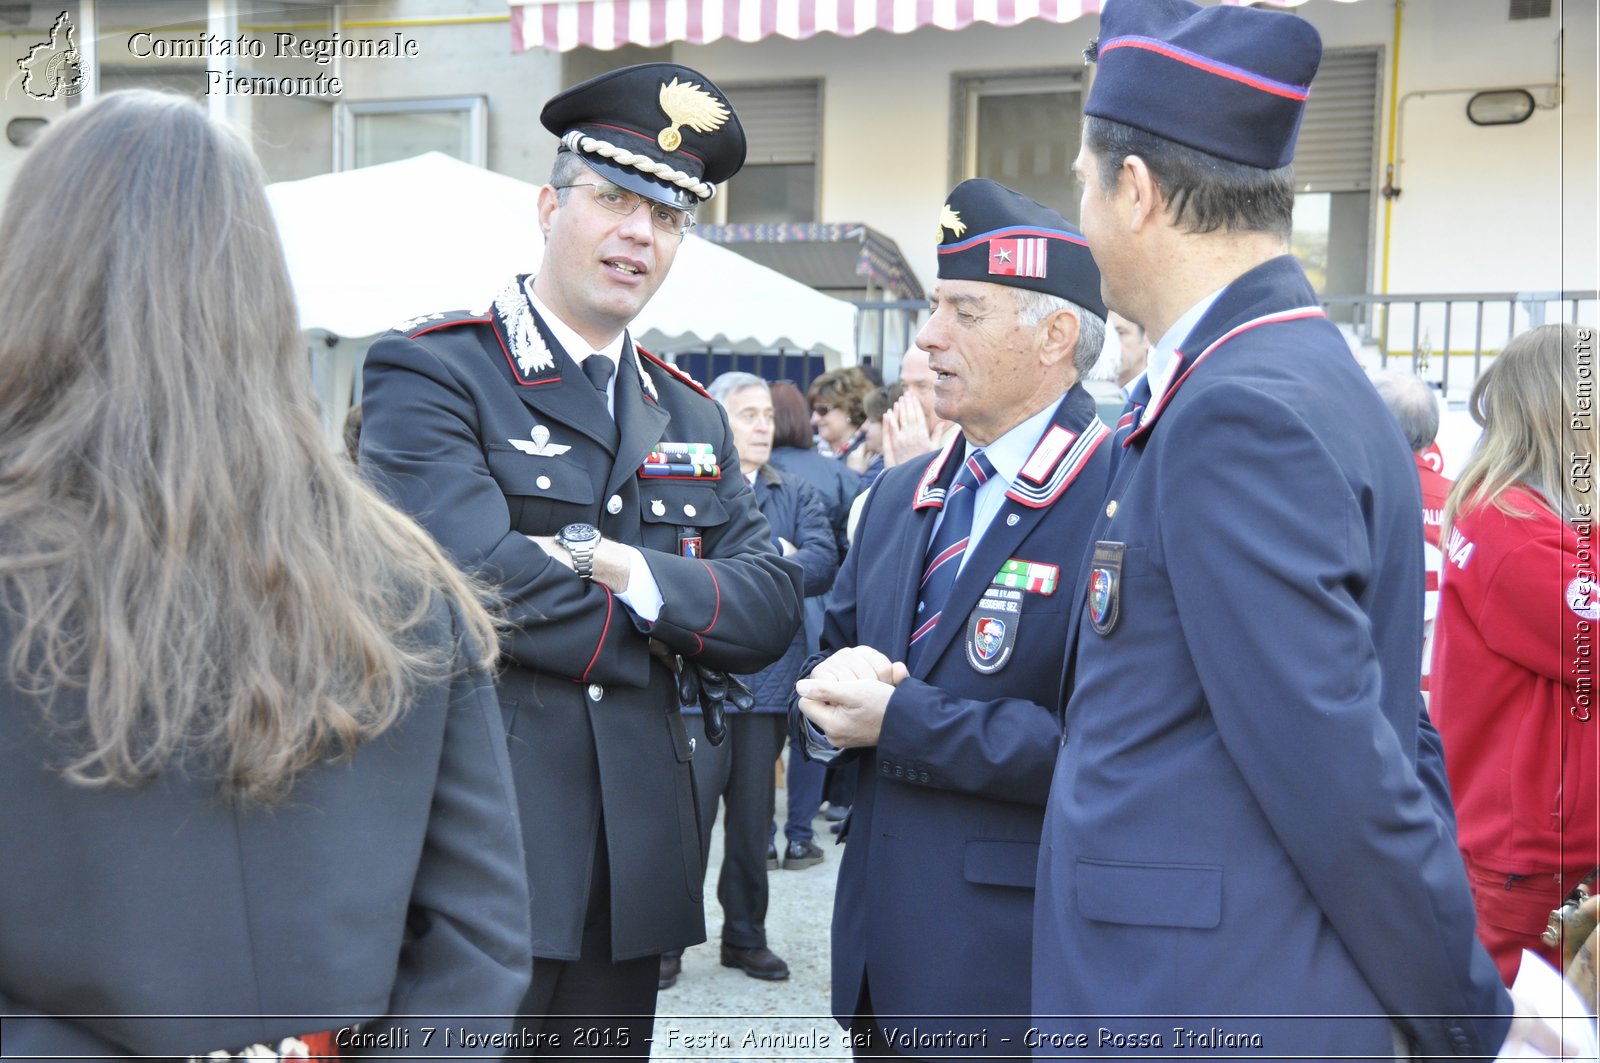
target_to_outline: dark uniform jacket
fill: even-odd
[[[833,584],[839,568],[839,555],[822,501],[815,490],[802,479],[784,474],[767,464],[758,471],[753,488],[760,510],[771,528],[775,549],[779,536],[788,540],[797,548],[787,559],[800,566],[803,574],[803,591],[808,601],[825,597]],[[784,656],[760,672],[742,677],[754,696],[756,713],[787,713],[796,680],[809,652],[804,629],[797,630]],[[685,713],[699,715],[699,706],[684,706]]]
[[[1034,1013],[1057,1033],[1086,1035],[1099,1051],[1147,1055],[1176,1043],[1174,1028],[1223,1031],[1207,1050],[1248,1056],[1340,1058],[1393,1056],[1391,1016],[1423,1056],[1496,1053],[1510,1004],[1474,934],[1474,911],[1450,824],[1436,802],[1437,751],[1418,718],[1423,535],[1414,462],[1395,424],[1290,256],[1261,264],[1229,285],[1181,345],[1173,383],[1128,436],[1102,516],[1074,627],[1077,650],[1063,746],[1044,827],[1034,954]]]
[[[1059,740],[1060,660],[1088,531],[1102,499],[1110,434],[1088,393],[1078,384],[1064,396],[1027,464],[962,570],[912,677],[901,682],[890,699],[878,746],[859,751],[860,776],[837,886],[832,948],[834,1014],[846,1026],[856,1014],[864,981],[874,1010],[885,1026],[967,1036],[940,1046],[892,1045],[907,1055],[1018,1053],[1029,1013],[1029,963],[1033,894],[1041,820]],[[821,652],[868,644],[895,660],[906,660],[923,565],[936,515],[965,455],[965,436],[958,436],[931,460],[887,469],[868,497],[855,540],[830,599]],[[1007,628],[999,643],[978,641],[973,628],[985,598],[1019,608],[992,612]],[[999,587],[1003,567],[1012,559],[1034,564],[1006,578],[1017,587]]]
[[[362,464],[467,569],[500,589],[509,618],[499,688],[526,840],[535,957],[578,958],[597,838],[608,844],[615,960],[649,956],[704,940],[700,851],[690,766],[692,751],[678,708],[674,675],[648,642],[723,671],[755,672],[783,654],[800,620],[798,569],[778,557],[738,462],[722,408],[681,373],[626,343],[615,383],[615,423],[601,396],[538,320],[517,281],[505,287],[488,315],[441,315],[374,343],[366,363]],[[607,538],[641,547],[665,601],[658,621],[645,625],[600,583],[587,583],[527,539],[579,521],[595,524]],[[720,462],[720,476],[643,477],[640,466],[663,443],[708,444]]]
[[[90,788],[69,784],[59,774],[67,750],[47,728],[38,703],[8,685],[0,686],[0,1014],[5,1055],[200,1056],[364,1022],[367,1038],[340,1042],[356,1054],[450,1055],[502,1051],[442,1041],[442,1025],[502,1036],[526,988],[530,972],[527,883],[501,721],[489,677],[463,663],[458,675],[420,688],[402,719],[348,760],[308,770],[280,804],[243,809],[219,798],[212,783],[174,767],[143,788]],[[66,691],[54,710],[66,722],[82,714],[81,699]],[[430,640],[452,640],[451,619],[440,605]],[[11,651],[10,629],[0,614],[0,661]]]

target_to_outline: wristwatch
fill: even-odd
[[[565,526],[557,533],[556,541],[568,551],[572,558],[575,572],[582,578],[587,581],[592,579],[594,556],[602,535],[593,525],[586,523],[572,523]]]

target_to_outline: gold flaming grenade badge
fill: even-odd
[[[942,209],[939,225],[936,235],[936,239],[942,242],[944,238],[944,233],[947,229],[958,239],[966,230],[966,225],[961,219],[959,213],[951,208],[949,204],[945,204]]]
[[[657,135],[658,143],[664,151],[673,152],[681,146],[682,137],[677,128],[686,125],[697,133],[706,134],[714,132],[726,122],[731,113],[725,105],[696,83],[682,83],[675,77],[670,83],[662,85],[659,96],[660,107],[672,124]]]

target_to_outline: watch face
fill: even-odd
[[[562,528],[559,534],[559,538],[564,541],[576,544],[582,544],[595,541],[600,538],[600,534],[594,526],[586,523],[573,523]]]

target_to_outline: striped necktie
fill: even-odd
[[[982,449],[973,451],[964,462],[944,500],[941,520],[928,550],[919,590],[918,604],[909,645],[908,663],[914,672],[923,651],[930,641],[928,637],[939,622],[943,608],[954,586],[970,537],[977,489],[996,472]]]

